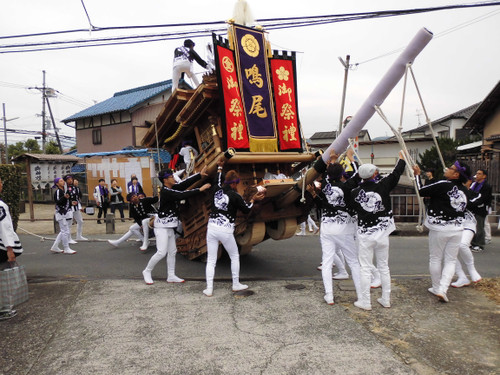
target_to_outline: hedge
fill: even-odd
[[[19,205],[21,194],[21,169],[18,165],[2,164],[0,166],[0,177],[3,183],[3,190],[0,197],[9,207],[12,218],[14,229],[16,231],[19,217]]]

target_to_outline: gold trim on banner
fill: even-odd
[[[249,138],[249,143],[251,152],[278,152],[277,140],[275,139],[258,139],[250,137]]]
[[[234,42],[235,38],[235,34],[234,27],[231,23],[228,27],[228,38],[229,48],[234,51],[235,49],[235,44]]]
[[[271,112],[270,115],[273,128],[274,136],[269,136],[269,138],[252,138],[250,130],[250,123],[246,109],[245,110],[245,114],[247,130],[249,137],[250,152],[278,152],[278,133],[276,117],[274,105],[274,94],[272,89],[271,74],[269,66],[268,51],[268,42],[264,31],[252,29],[238,24],[233,24],[228,30],[228,37],[231,36],[230,41],[232,40],[235,54],[235,62],[238,67],[237,72],[242,103],[245,108],[245,98],[243,92],[243,80],[240,62],[240,52],[238,47],[239,43],[236,32],[237,29],[246,30],[250,30],[260,35],[262,39],[263,52],[264,63],[266,71],[267,88],[269,95],[270,103],[269,108]]]

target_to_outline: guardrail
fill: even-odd
[[[392,194],[391,197],[391,202],[394,216],[396,221],[400,220],[401,221],[416,221],[418,217],[419,213],[419,205],[418,200],[416,194]],[[492,207],[492,212],[491,217],[495,217],[497,221],[500,217],[500,194],[493,194]]]

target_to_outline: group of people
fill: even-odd
[[[315,168],[324,172],[320,179],[307,188],[321,211],[320,238],[322,253],[321,269],[325,292],[324,299],[327,304],[334,305],[333,279],[344,279],[348,277],[344,262],[350,267],[357,296],[354,306],[364,310],[372,310],[370,289],[382,286],[382,296],[376,301],[385,308],[391,307],[391,279],[389,267],[389,235],[396,229],[392,212],[390,193],[397,185],[406,165],[403,152],[399,152],[399,159],[393,171],[384,177],[380,176],[378,168],[372,164],[358,165],[354,160],[352,150],[345,155],[350,159],[352,172],[346,172],[342,164],[337,162],[338,155],[332,152],[329,164],[318,158]],[[142,273],[147,285],[153,284],[152,272],[157,263],[166,257],[167,265],[167,281],[173,283],[185,282],[175,274],[176,239],[179,229],[179,202],[204,191],[210,191],[212,204],[206,235],[207,246],[206,289],[202,292],[207,296],[213,296],[213,282],[219,243],[223,245],[230,257],[234,291],[246,289],[246,285],[239,283],[239,259],[238,248],[233,234],[237,210],[247,215],[255,202],[264,198],[265,193],[258,189],[245,200],[237,191],[239,176],[235,170],[223,172],[224,158],[220,158],[216,175],[213,181],[191,190],[185,190],[206,175],[206,168],[181,181],[172,169],[165,169],[157,175],[162,185],[159,197],[146,197],[134,174],[127,188],[127,200],[130,204],[130,217],[135,220],[123,237],[108,241],[115,248],[133,235],[142,242],[140,251],[147,250],[150,236],[156,236],[156,252],[151,258]],[[480,281],[481,277],[475,268],[472,252],[475,246],[484,246],[484,222],[492,199],[491,188],[486,182],[487,170],[477,170],[473,184],[469,166],[457,161],[444,171],[444,180],[435,181],[429,180],[424,186],[420,178],[420,167],[412,166],[420,196],[425,198],[427,211],[425,225],[429,230],[429,267],[432,283],[429,292],[435,294],[441,301],[448,302],[447,291],[449,286],[462,287],[471,284],[457,257],[462,260],[473,283]],[[68,246],[76,241],[71,238],[71,224],[74,218],[77,223],[77,240],[87,240],[82,236],[81,195],[77,181],[70,175],[55,180],[56,219],[61,229],[51,249],[52,252],[71,254],[77,253]],[[93,192],[100,211],[106,216],[106,197],[116,204],[123,203],[123,198],[112,199],[123,192],[114,179],[109,192],[102,179]],[[334,264],[341,272],[332,276]],[[456,271],[457,281],[451,282]],[[123,208],[119,208],[123,219]]]
[[[370,289],[382,286],[382,295],[376,301],[385,308],[391,307],[391,277],[388,263],[389,255],[389,235],[396,229],[391,206],[390,191],[396,187],[406,165],[403,152],[399,153],[399,159],[393,171],[384,177],[380,176],[377,166],[370,164],[356,165],[351,152],[346,155],[351,160],[352,174],[346,173],[342,165],[336,162],[339,155],[332,153],[330,163],[323,166],[325,172],[316,185],[310,185],[309,189],[321,211],[320,239],[322,250],[322,263],[320,267],[325,291],[324,299],[327,304],[333,305],[332,265],[338,265],[343,277],[333,275],[333,279],[344,279],[347,274],[343,265],[344,260],[350,268],[357,296],[354,306],[367,311],[372,309]],[[475,268],[471,244],[477,243],[484,246],[484,234],[477,235],[484,227],[484,220],[492,199],[491,188],[486,182],[487,171],[481,169],[476,172],[475,181],[471,186],[472,178],[469,167],[457,160],[453,165],[445,169],[444,180],[429,181],[424,187],[420,179],[420,168],[414,165],[413,170],[420,195],[425,198],[427,211],[425,225],[429,230],[429,267],[432,283],[429,292],[436,295],[442,302],[448,302],[447,292],[450,285],[457,288],[471,284],[462,268],[458,255],[466,266],[472,282],[480,281],[481,277]],[[451,281],[456,271],[457,277],[456,283]],[[372,264],[375,255],[376,265]],[[316,163],[324,163],[321,159]]]
[[[206,239],[207,244],[206,287],[202,293],[208,297],[212,297],[214,288],[213,284],[219,243],[223,245],[231,259],[232,291],[240,291],[248,288],[248,286],[240,283],[239,278],[240,266],[238,248],[233,234],[237,210],[247,213],[252,209],[254,202],[264,199],[265,192],[257,189],[249,196],[246,202],[237,191],[237,187],[240,181],[238,174],[234,169],[223,173],[224,157],[218,160],[218,170],[213,182],[204,184],[198,188],[185,190],[202,178],[207,176],[206,168],[180,182],[176,182],[173,169],[167,169],[160,172],[158,177],[163,184],[159,197],[159,208],[154,220],[154,229],[157,251],[151,258],[142,273],[146,284],[150,285],[154,283],[151,274],[154,268],[166,256],[167,268],[167,283],[181,283],[185,281],[175,274],[176,246],[176,229],[179,224],[179,201],[183,200],[206,191],[210,193],[212,204],[207,229]]]
[[[59,232],[50,250],[55,253],[76,254],[76,251],[70,248],[70,244],[75,244],[79,241],[87,241],[88,239],[83,236],[83,220],[82,213],[83,209],[82,202],[82,193],[78,185],[78,180],[74,179],[72,175],[67,175],[62,178],[54,178],[54,184],[55,218],[59,226]],[[71,227],[74,219],[77,224],[77,231],[76,239],[71,238]],[[62,243],[63,249],[58,245]]]
[[[82,203],[82,192],[78,185],[78,180],[71,175],[67,175],[62,178],[54,178],[54,184],[55,220],[57,221],[59,228],[58,234],[50,249],[52,253],[76,254],[76,251],[70,248],[70,245],[75,244],[79,241],[87,241],[88,239],[83,236],[83,219],[82,214],[84,210]],[[101,217],[106,218],[108,208],[111,208],[111,213],[114,213],[117,208],[120,213],[122,222],[125,222],[123,190],[117,183],[117,179],[112,179],[110,188],[107,187],[104,179],[99,179],[99,183],[95,188],[93,194],[98,210],[97,223],[101,224]],[[128,199],[131,205],[134,196],[141,196],[144,194],[142,186],[138,181],[137,176],[133,174],[127,185]],[[149,244],[147,236],[141,234],[138,238],[145,239],[140,250],[145,250]],[[74,220],[77,226],[76,237],[72,239],[71,227]],[[130,212],[131,218],[134,211],[131,207]]]
[[[121,221],[125,222],[124,211],[124,207],[125,203],[122,188],[118,184],[117,179],[111,179],[111,188],[106,187],[105,179],[100,178],[98,184],[94,189],[93,196],[98,209],[97,223],[99,224],[103,223],[99,220],[103,217],[105,219],[107,215],[108,208],[110,208],[111,213],[114,214],[117,208],[120,213]],[[136,175],[132,173],[130,180],[127,184],[127,194],[134,193],[138,195],[144,193],[143,189]]]

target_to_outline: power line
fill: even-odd
[[[452,27],[442,32],[434,34],[435,39],[442,37],[451,33],[459,30],[476,23],[488,18],[496,15],[500,13],[500,10],[496,10],[486,14]],[[385,57],[398,53],[404,50],[405,47],[401,47],[394,50],[387,52],[383,54],[355,64],[351,64],[354,66],[357,66]]]
[[[130,30],[135,29],[204,26],[201,30],[183,31],[153,34],[113,37],[94,39],[87,39],[18,44],[0,45],[0,53],[34,52],[76,48],[142,43],[185,38],[208,36],[213,32],[226,31],[225,27],[221,27],[226,22],[222,21],[213,21],[215,22],[186,23],[154,25],[108,27],[94,27],[91,31]],[[312,26],[340,22],[352,21],[365,19],[382,18],[439,11],[500,5],[500,1],[493,2],[483,2],[468,4],[462,4],[414,9],[394,10],[329,15],[298,17],[276,18],[256,20],[267,30]],[[7,36],[0,37],[0,39],[42,36],[80,32],[89,30],[77,29],[42,33]],[[211,26],[222,25],[216,28]]]

